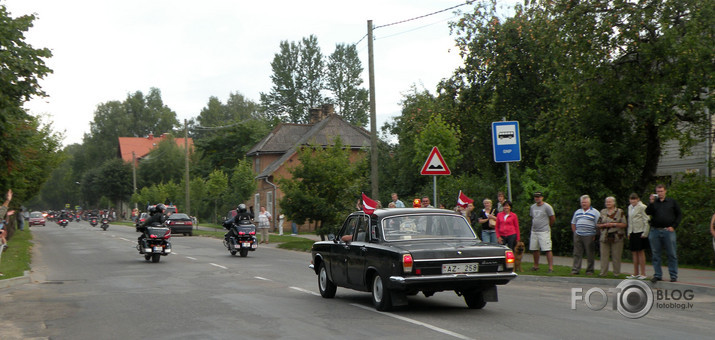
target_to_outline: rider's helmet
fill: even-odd
[[[242,203],[240,204],[239,204],[237,209],[238,211],[238,213],[246,213],[247,211],[246,205]]]
[[[155,211],[159,213],[163,213],[164,212],[166,208],[164,204],[160,203],[156,205],[155,210]]]

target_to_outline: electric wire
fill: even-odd
[[[475,2],[477,0],[472,0],[461,4],[457,5],[441,10],[430,13],[423,15],[407,19],[398,21],[391,23],[374,27],[374,29],[376,29],[391,26],[400,24],[412,21],[417,20],[437,14],[451,10],[465,5],[469,5]]]

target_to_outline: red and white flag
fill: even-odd
[[[466,208],[467,207],[469,203],[473,203],[474,201],[475,200],[471,199],[465,195],[464,195],[462,191],[460,190],[457,202],[458,205],[464,208]]]
[[[368,197],[363,193],[362,194],[362,208],[363,210],[366,214],[371,215],[377,208],[377,202],[373,200]]]

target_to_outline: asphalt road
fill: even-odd
[[[712,339],[712,321],[715,317],[715,297],[695,295],[690,310],[655,308],[641,319],[629,319],[609,308],[595,312],[578,302],[576,311],[571,309],[571,284],[515,281],[499,288],[499,303],[490,303],[482,310],[468,310],[463,299],[450,292],[438,293],[429,299],[421,295],[410,298],[410,306],[391,313],[381,313],[374,310],[369,294],[339,288],[335,299],[322,299],[318,293],[316,275],[308,269],[309,254],[263,246],[245,258],[231,256],[217,239],[179,236],[172,238],[174,254],[162,258],[160,263],[147,263],[135,248],[137,234],[133,228],[113,225],[106,231],[92,227],[86,222],[74,223],[63,230],[53,223],[31,229],[36,243],[33,264],[33,283],[0,290],[0,339],[260,339],[494,339],[588,339],[617,338],[640,339]]]

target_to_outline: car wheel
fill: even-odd
[[[480,291],[476,291],[474,292],[470,292],[463,295],[465,301],[467,305],[470,309],[482,309],[487,303],[484,298],[483,294],[484,293]]]
[[[373,303],[375,307],[378,311],[388,311],[392,308],[391,297],[390,293],[385,284],[383,279],[379,274],[375,274],[373,279],[372,290],[372,295]]]
[[[319,290],[322,297],[327,298],[332,298],[335,296],[337,287],[328,277],[326,268],[324,263],[321,263],[319,268],[318,281]]]

